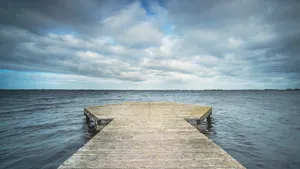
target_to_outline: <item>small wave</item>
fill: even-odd
[[[38,111],[45,110],[53,108],[52,106],[50,107],[37,107],[24,109],[20,109],[7,111],[1,112],[2,115],[8,114],[12,114],[22,112],[33,112]]]

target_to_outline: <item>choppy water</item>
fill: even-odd
[[[56,168],[92,137],[93,133],[88,132],[83,114],[83,107],[113,103],[120,103],[126,101],[172,101],[213,106],[212,126],[199,126],[205,134],[241,163],[248,168],[267,168],[271,169],[282,168],[300,168],[300,91],[294,91],[92,91],[74,91],[36,90],[32,91],[25,90],[21,91],[0,91],[0,168]]]

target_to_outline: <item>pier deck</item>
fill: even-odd
[[[146,102],[144,103],[127,103],[101,106],[89,107],[85,109],[85,114],[99,125],[102,121],[112,120],[106,127],[97,134],[87,143],[61,165],[59,169],[80,168],[92,168],[111,169],[120,168],[124,169],[147,168],[157,169],[162,168],[184,168],[188,169],[213,168],[244,168],[244,167],[185,120],[190,119],[205,120],[211,113],[211,107],[190,105],[174,103],[158,103]]]

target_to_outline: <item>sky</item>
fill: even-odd
[[[134,89],[138,90],[169,89],[195,90],[208,89],[275,89],[300,88],[300,1],[294,0],[216,0],[212,1],[200,0],[195,1],[173,0],[166,1],[160,0],[123,1],[119,0],[53,0],[49,1],[19,0],[0,1],[0,89]]]

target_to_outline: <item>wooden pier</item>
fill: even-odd
[[[84,110],[87,120],[94,122],[96,128],[104,123],[110,123],[97,134],[87,143],[61,165],[59,169],[84,168],[115,169],[124,169],[147,168],[155,169],[166,168],[171,169],[176,168],[180,169],[184,168],[189,169],[212,168],[244,168],[244,167],[189,123],[188,120],[196,120],[201,121],[209,117],[212,111],[211,107],[172,103],[133,102],[131,103],[115,104],[100,106],[89,107]]]

